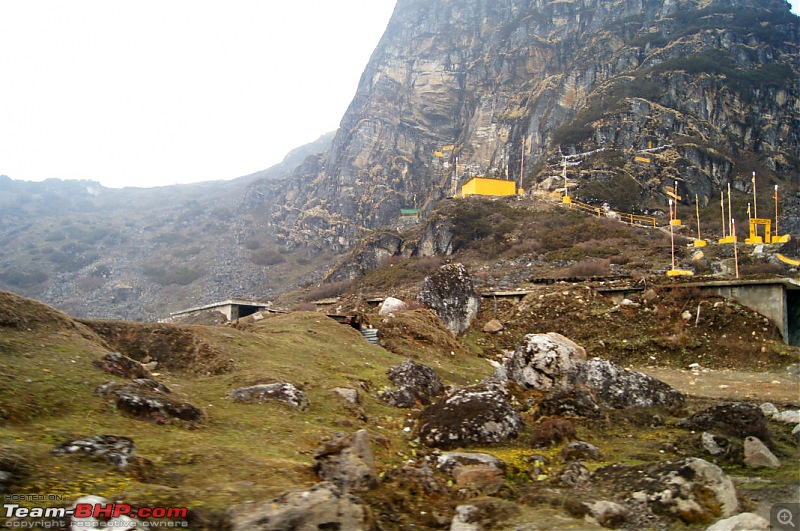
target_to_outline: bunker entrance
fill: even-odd
[[[787,293],[787,333],[788,343],[793,346],[800,346],[800,290],[789,290]]]

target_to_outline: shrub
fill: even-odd
[[[271,266],[286,262],[285,257],[278,251],[270,249],[262,249],[251,254],[251,261],[257,265],[266,266]]]
[[[610,273],[609,260],[588,260],[586,261],[580,262],[570,267],[567,274],[571,277],[579,277],[583,278],[608,276]]]
[[[305,298],[308,301],[337,297],[342,295],[347,292],[352,288],[353,282],[351,281],[347,281],[343,282],[336,282],[324,283],[309,291]]]
[[[543,420],[537,427],[532,440],[533,447],[543,447],[555,445],[565,441],[577,439],[577,432],[575,426],[571,421],[556,417],[551,417]]]
[[[149,266],[144,268],[143,273],[153,282],[163,285],[171,285],[175,284],[184,286],[190,284],[199,278],[203,276],[204,272],[198,268],[188,267],[166,268],[162,266]]]

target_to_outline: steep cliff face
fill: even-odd
[[[799,23],[783,0],[424,0],[399,0],[391,21],[363,75],[356,94],[329,149],[321,158],[306,161],[291,179],[272,189],[270,204],[278,235],[289,245],[347,248],[366,230],[384,226],[398,216],[401,208],[419,208],[424,212],[470,176],[487,175],[521,180],[523,140],[526,146],[523,185],[527,188],[546,178],[555,154],[583,152],[603,148],[627,154],[653,146],[669,146],[653,155],[653,163],[638,176],[634,167],[625,168],[646,192],[657,192],[678,176],[689,192],[709,201],[727,181],[746,191],[748,179],[737,177],[751,167],[779,182],[796,184],[800,166]]]

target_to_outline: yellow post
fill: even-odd
[[[707,245],[707,241],[702,240],[701,235],[700,226],[699,203],[699,198],[697,193],[696,195],[696,206],[697,228],[697,240],[695,240],[694,245],[696,247],[704,247]]]
[[[753,217],[757,218],[757,204],[756,183],[756,173],[757,172],[753,171],[752,184],[753,182],[753,194],[754,198],[753,207]]]

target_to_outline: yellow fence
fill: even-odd
[[[588,212],[598,217],[608,217],[626,223],[633,225],[639,225],[657,227],[657,218],[650,216],[645,216],[619,212],[606,211],[605,209],[576,201],[573,198],[569,203],[565,203],[572,207]]]

